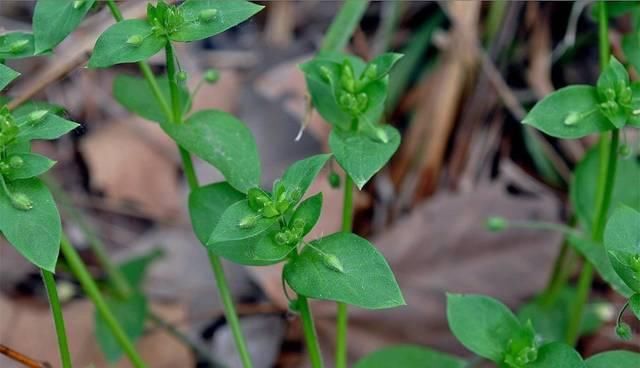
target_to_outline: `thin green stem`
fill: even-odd
[[[317,335],[313,318],[307,298],[301,295],[298,295],[298,304],[303,325],[303,330],[312,368],[321,368],[324,366],[317,338]]]
[[[562,289],[567,283],[569,274],[567,265],[567,261],[570,255],[570,248],[567,239],[565,239],[558,254],[554,263],[552,274],[544,291],[542,292],[540,300],[541,304],[546,307],[550,307],[557,299],[557,297]]]
[[[123,20],[124,19],[122,14],[114,0],[107,0],[107,5],[113,16],[116,21],[119,22]]]
[[[178,87],[176,65],[176,61],[174,53],[173,47],[169,39],[167,39],[165,47],[166,57],[166,63],[169,82],[171,102],[173,124],[182,124],[182,105],[180,102],[180,97]]]
[[[347,365],[347,338],[348,316],[348,309],[347,304],[341,302],[337,302],[336,340],[336,368],[345,368]],[[345,174],[343,201],[342,228],[342,232],[351,232],[353,225],[353,179],[347,174]]]
[[[368,0],[345,0],[339,12],[334,19],[325,36],[320,51],[333,52],[343,50],[348,43],[366,10],[368,5]]]
[[[95,282],[77,252],[64,236],[61,240],[61,250],[64,255],[71,270],[87,295],[91,300],[95,306],[98,312],[104,320],[119,344],[135,368],[145,368],[146,366],[141,357],[136,350],[133,344],[120,325],[103,298]]]
[[[222,301],[228,325],[231,329],[242,363],[245,368],[252,367],[252,363],[248,348],[242,332],[238,316],[234,305],[232,296],[225,276],[223,267],[220,258],[209,250],[208,254],[210,262],[214,275],[219,293]]]
[[[600,162],[598,186],[598,192],[596,196],[596,208],[592,231],[592,240],[597,244],[601,244],[614,185],[617,163],[619,136],[619,130],[613,129],[610,140],[604,134],[600,139]],[[585,305],[588,299],[594,274],[593,266],[585,261],[578,283],[576,295],[571,310],[571,317],[567,331],[566,340],[568,344],[575,345],[579,337],[579,332]],[[608,20],[606,3],[600,0],[598,4],[599,8],[599,56],[602,69],[606,68],[610,55],[610,48],[608,36]]]
[[[53,274],[47,270],[41,269],[42,278],[47,292],[57,337],[62,368],[72,368],[71,356],[69,350],[67,336],[65,328],[64,318],[58,296],[56,284]]]

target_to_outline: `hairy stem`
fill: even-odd
[[[71,356],[70,355],[64,319],[58,296],[56,284],[53,274],[47,270],[41,269],[42,278],[47,292],[57,337],[62,368],[72,368]]]
[[[64,255],[71,270],[87,295],[91,300],[95,306],[98,312],[104,320],[119,344],[135,368],[145,368],[146,366],[141,357],[136,350],[133,344],[120,325],[103,298],[95,282],[78,254],[65,236],[61,240],[61,250]]]
[[[600,139],[600,162],[598,186],[598,192],[596,196],[596,208],[592,231],[592,240],[597,244],[601,244],[612,194],[615,177],[617,163],[619,132],[615,128],[611,133],[610,142],[604,134]],[[576,295],[572,307],[566,337],[566,342],[571,345],[575,345],[578,339],[585,305],[588,299],[594,274],[594,269],[592,264],[585,260],[584,265],[579,278]],[[601,68],[603,69],[607,66],[610,55],[610,48],[608,36],[608,18],[606,5],[604,1],[600,0],[598,4],[599,8],[598,20],[599,24],[599,53]]]
[[[298,303],[303,324],[303,329],[308,352],[312,368],[323,368],[323,363],[322,358],[317,338],[317,335],[313,318],[307,298],[301,295],[298,295]]]

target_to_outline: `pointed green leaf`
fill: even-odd
[[[79,4],[76,0],[38,0],[34,9],[33,22],[33,28],[35,40],[35,52],[38,53],[52,49],[61,42],[80,25],[85,16],[95,3],[95,0],[86,0]]]
[[[586,368],[637,368],[640,361],[640,353],[636,352],[617,350],[619,351],[609,351],[597,354],[586,360]]]
[[[204,39],[213,36],[222,32],[245,21],[265,7],[243,0],[187,0],[178,8],[183,12],[184,20],[184,24],[174,33],[169,36],[174,41],[189,42]]]
[[[621,206],[616,208],[607,223],[604,235],[604,243],[612,265],[616,272],[634,292],[640,293],[640,212],[626,206]]]
[[[225,182],[221,182],[194,189],[189,196],[189,210],[193,228],[197,237],[204,246],[207,242],[224,212],[232,205],[246,199],[245,195],[239,192]]]
[[[595,202],[598,182],[600,161],[599,156],[599,147],[595,146],[587,153],[575,169],[573,178],[570,185],[570,196],[573,207],[581,224],[588,230],[592,229],[596,206]],[[633,190],[638,186],[637,184],[640,179],[640,161],[633,159],[619,159],[617,165],[616,173],[608,217],[613,210],[620,205],[626,205],[640,211],[640,190]]]
[[[352,117],[339,106],[335,97],[337,81],[339,77],[340,64],[330,61],[317,58],[299,66],[305,75],[306,84],[311,97],[312,104],[321,116],[330,124],[339,126],[347,129],[351,123]],[[325,75],[322,70],[327,70],[329,74]],[[330,78],[329,82],[326,78]]]
[[[39,176],[47,171],[54,166],[56,162],[44,156],[33,153],[20,153],[12,155],[8,160],[22,160],[22,166],[14,168],[10,168],[5,177],[10,181],[21,179],[27,179]]]
[[[640,293],[635,293],[629,300],[629,306],[632,311],[638,320],[640,320]]]
[[[572,347],[562,343],[555,342],[542,346],[538,351],[538,356],[535,361],[526,365],[527,368],[587,368],[579,353],[575,351]]]
[[[20,73],[8,67],[1,63],[0,64],[0,90],[4,89],[4,88],[16,78],[20,75]]]
[[[62,106],[54,104],[48,102],[38,101],[28,101],[14,109],[12,113],[16,121],[25,121],[30,113],[40,110],[46,110],[51,113],[59,116],[63,116],[65,112],[64,108]]]
[[[318,154],[296,162],[289,167],[284,173],[281,180],[287,191],[298,190],[300,193],[300,199],[304,195],[326,163],[331,156],[331,154]]]
[[[257,147],[251,131],[239,120],[226,112],[215,110],[203,110],[191,115],[183,124],[162,124],[163,129],[182,147],[214,166],[224,175],[228,183],[241,192],[245,192],[254,187],[258,186],[260,179],[260,164]]]
[[[388,75],[393,67],[404,55],[397,53],[385,53],[376,57],[368,63],[364,73],[370,72],[365,76],[369,77],[369,80],[378,80],[383,78]]]
[[[17,118],[17,122],[20,127],[19,133],[16,139],[17,142],[36,140],[52,140],[56,139],[78,127],[79,124],[65,119],[53,113],[48,113],[35,121],[30,120],[30,114],[23,115],[19,118]]]
[[[305,225],[302,234],[303,237],[310,232],[317,223],[320,217],[322,209],[323,197],[323,193],[318,193],[303,201],[297,208],[289,221],[289,224],[295,224],[296,221],[303,221]]]
[[[342,131],[338,129],[333,129],[329,138],[329,145],[337,161],[340,165],[351,177],[360,189],[388,162],[397,149],[400,143],[400,135],[396,129],[388,125],[384,125],[380,127],[385,133],[388,138],[388,142],[384,143],[380,140],[371,138],[361,133],[349,131]]]
[[[430,349],[418,346],[406,345],[399,345],[397,346],[387,347],[372,353],[363,358],[357,362],[354,368],[388,368],[393,367],[416,368],[420,367],[425,368],[463,368],[467,366],[467,362],[460,358]]]
[[[7,60],[25,58],[34,56],[34,39],[33,34],[22,32],[13,32],[0,35],[0,60],[5,59]]]
[[[160,51],[165,45],[166,39],[154,33],[151,26],[146,20],[133,19],[119,22],[108,28],[97,40],[91,57],[88,66],[92,68],[102,68],[121,63],[131,63],[146,60]],[[142,37],[141,43],[137,44],[130,42],[130,37],[135,37],[138,36]]]
[[[614,108],[603,108],[601,104],[600,112],[616,127],[620,128],[624,126],[631,114],[631,108],[629,105],[629,101],[624,99],[630,98],[629,93],[630,81],[628,73],[626,69],[615,57],[611,56],[610,60],[606,68],[602,72],[597,82],[597,88],[601,103],[609,104],[613,104]],[[621,96],[627,94],[625,98]]]
[[[265,218],[260,216],[253,210],[249,206],[247,200],[243,200],[230,206],[224,211],[209,238],[206,244],[210,247],[217,243],[252,238],[266,231],[277,222],[277,218]],[[242,220],[252,215],[256,218],[254,226],[244,227],[240,225]]]
[[[135,290],[141,290],[146,274],[148,267],[155,261],[163,256],[162,250],[158,249],[154,249],[146,253],[129,259],[118,266],[120,269],[124,277]]]
[[[473,352],[494,362],[501,362],[507,350],[509,342],[522,328],[520,322],[504,304],[492,298],[480,295],[447,294],[447,317],[450,329],[456,337],[465,347]]]
[[[135,342],[142,336],[148,310],[148,304],[145,296],[140,293],[136,293],[123,300],[112,297],[104,297],[109,308],[129,339]],[[113,335],[107,323],[97,311],[94,313],[95,331],[97,341],[108,362],[114,363],[122,356],[123,352],[118,341]]]
[[[632,296],[633,292],[616,272],[613,267],[610,261],[605,247],[590,240],[572,235],[567,238],[568,243],[588,260],[595,268],[600,276],[617,292],[626,297]]]
[[[351,233],[336,233],[312,242],[304,248],[299,256],[284,266],[284,276],[291,288],[301,295],[317,299],[338,301],[369,309],[376,309],[389,308],[404,305],[404,299],[393,274],[383,255],[365,239]]]
[[[9,189],[13,194],[20,193],[26,195],[31,201],[34,207],[29,210],[21,210],[14,207],[9,199],[4,193],[0,191],[0,230],[9,243],[13,245],[22,255],[35,265],[51,272],[55,272],[55,268],[58,256],[61,232],[61,223],[59,214],[51,194],[44,184],[36,178],[6,183]]]
[[[628,60],[638,73],[640,73],[640,33],[637,31],[624,35],[622,42],[622,47],[625,55]]]
[[[170,119],[165,113],[162,107],[153,94],[148,83],[144,78],[123,75],[119,75],[114,79],[113,88],[113,96],[124,108],[131,112],[151,121],[163,123],[169,123]],[[170,90],[168,78],[164,75],[156,78],[161,92],[164,97],[165,101],[170,102]],[[184,88],[180,88],[180,101],[189,101],[189,92]],[[187,105],[183,111],[187,111],[191,108]]]
[[[595,133],[599,133],[611,130],[615,128],[600,111],[597,88],[586,85],[573,85],[558,90],[548,95],[536,104],[523,120],[523,124],[528,124],[551,136],[564,139],[571,139],[580,138]]]

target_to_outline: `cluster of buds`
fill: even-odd
[[[281,181],[276,181],[271,195],[258,188],[253,188],[248,191],[247,197],[249,206],[255,213],[254,215],[248,215],[239,222],[238,226],[242,228],[252,228],[260,218],[265,218],[270,219],[282,216],[300,200],[302,195],[301,191],[297,188],[287,190]]]
[[[177,31],[185,22],[184,16],[182,10],[174,5],[168,5],[163,1],[159,1],[155,6],[150,3],[147,7],[147,21],[151,24],[154,34],[161,36],[168,36]]]
[[[6,106],[4,106],[0,111],[0,150],[4,147],[11,143],[15,139],[19,132],[19,128],[16,123]]]
[[[615,88],[608,88],[598,91],[600,102],[599,106],[602,112],[606,115],[614,115],[623,112],[626,114],[630,113],[632,108],[631,106],[633,95],[631,88],[625,80],[617,80],[615,83]]]
[[[23,167],[24,165],[24,161],[21,157],[17,156],[13,156],[8,159],[9,160],[1,161],[0,162],[0,174],[5,175],[6,175],[13,169],[19,169]]]
[[[306,224],[304,220],[300,219],[295,219],[291,225],[287,228],[284,228],[275,234],[274,239],[277,244],[282,245],[297,245],[302,238]]]
[[[522,331],[511,339],[508,343],[507,351],[504,357],[504,362],[507,367],[516,368],[524,368],[538,359],[538,348],[536,343],[535,334],[530,320]]]

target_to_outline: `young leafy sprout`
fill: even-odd
[[[50,169],[56,163],[46,157],[31,152],[31,141],[40,139],[47,140],[56,139],[76,128],[79,124],[63,119],[54,113],[49,105],[36,103],[26,104],[12,111],[0,101],[0,232],[23,256],[38,267],[54,272],[58,256],[61,231],[60,216],[48,188],[37,177]],[[0,63],[0,90],[20,74]]]
[[[392,126],[379,124],[383,114],[388,91],[389,73],[396,62],[401,58],[401,54],[387,53],[377,57],[368,63],[354,56],[335,53],[325,53],[302,65],[303,70],[313,105],[324,119],[334,127],[329,137],[329,145],[336,160],[361,189],[374,174],[384,166],[395,152],[400,142],[400,134]]]

